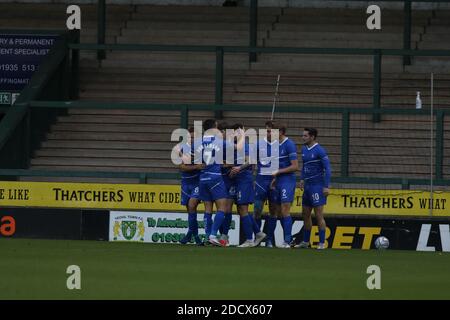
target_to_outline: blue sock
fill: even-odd
[[[189,213],[188,216],[188,223],[189,229],[195,237],[196,236],[198,235],[198,228],[197,217],[197,213],[195,212],[193,213]]]
[[[264,204],[263,201],[259,200],[255,200],[254,205],[254,218],[259,229],[261,230],[262,221],[261,217],[261,213],[263,209]],[[259,212],[259,216],[257,219],[256,216],[256,212]]]
[[[276,226],[277,222],[277,218],[275,217],[270,216],[269,215],[268,220],[267,233],[268,231],[267,237],[269,241],[270,239],[273,243],[274,241],[274,233]]]
[[[229,230],[231,225],[232,219],[232,213],[225,213],[225,218],[222,224],[222,234],[227,235],[228,235]]]
[[[255,235],[260,232],[260,229],[257,224],[252,214],[248,214],[249,218],[250,217],[252,224],[252,228],[253,232]]]
[[[324,244],[325,240],[325,238],[326,230],[324,229],[320,229],[319,232],[319,243]]]
[[[204,216],[204,224],[206,237],[208,238],[211,233],[212,225],[212,214],[210,213],[205,213]]]
[[[214,221],[212,226],[211,235],[216,236],[217,236],[218,231],[223,222],[225,218],[225,215],[223,211],[217,211],[215,217],[214,216]]]
[[[253,238],[252,225],[252,221],[250,216],[248,215],[242,217],[242,224],[244,232],[244,234],[246,238],[246,240],[252,240]]]
[[[303,240],[305,242],[310,242],[310,240],[311,230],[308,230],[304,229]]]
[[[292,220],[291,216],[287,216],[282,218],[282,223],[284,235],[284,240],[286,243],[290,243],[292,240]]]
[[[185,238],[185,241],[190,242],[192,238],[192,231],[190,230],[189,229],[185,236],[181,241],[181,242],[185,243],[187,242],[183,242]]]
[[[258,225],[258,229],[261,230],[262,222],[262,218],[260,217],[256,218],[253,219],[255,220],[257,227]]]

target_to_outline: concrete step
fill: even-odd
[[[181,78],[183,82],[186,77],[194,81],[198,81],[198,79],[214,79],[215,73],[210,70],[199,69],[191,68],[192,69],[186,68],[183,69],[159,67],[147,68],[119,67],[115,66],[103,66],[99,67],[98,64],[93,64],[89,61],[81,61],[81,66],[80,71],[81,75],[94,76],[98,75],[99,76],[111,78],[135,77],[135,79],[151,76],[159,78],[163,81],[165,80],[176,81],[177,78]],[[235,70],[230,70],[226,72],[227,78],[232,77],[238,77],[246,72]]]
[[[116,93],[115,92],[105,91],[93,92],[88,91],[80,93],[83,99],[92,99],[104,101],[108,101],[115,100],[124,102],[128,100],[131,102],[133,101],[140,102],[167,103],[189,103],[210,104],[214,103],[215,95],[213,94],[194,94],[186,96],[186,94],[172,94],[168,97],[167,93],[163,93],[131,92],[124,91]]]
[[[416,166],[418,171],[425,170],[430,168],[430,157],[412,156],[399,156],[394,154],[392,155],[383,155],[381,164],[376,158],[371,155],[359,155],[351,158],[351,166],[360,165],[371,165],[373,171],[385,171],[390,172],[390,170],[386,170],[384,167],[380,168],[378,167],[385,165],[386,167],[390,164],[398,163],[400,159],[402,165],[413,167]],[[405,172],[404,168],[402,171]]]
[[[404,165],[400,163],[387,163],[383,166],[372,164],[362,163],[358,163],[354,165],[349,164],[349,174],[351,175],[359,173],[363,173],[367,176],[373,176],[374,173],[382,174],[387,177],[390,176],[406,178],[409,177],[417,177],[420,175],[424,175],[429,174],[429,166],[423,165]]]
[[[449,32],[449,26],[435,25],[434,26],[433,21],[431,25],[426,27],[425,30],[427,34],[442,34],[447,35]]]
[[[430,150],[429,143],[429,137],[423,137],[425,138],[414,140],[410,139],[403,139],[396,143],[389,146],[393,149],[400,148],[416,148],[426,150]],[[355,146],[368,146],[368,141],[370,141],[370,147],[377,146],[382,146],[387,147],[386,142],[386,137],[379,137],[365,136],[363,137],[351,137],[351,144]]]
[[[274,25],[274,30],[280,31],[301,32],[351,32],[360,33],[369,32],[366,27],[365,23],[356,25],[351,25],[343,24],[335,25],[337,24],[332,25],[325,23],[319,24],[315,24],[279,23]],[[382,31],[369,31],[372,33],[394,33],[403,34],[403,26],[401,25],[396,26],[388,25],[382,25]],[[411,26],[411,33],[413,34],[424,33],[424,26]]]
[[[443,50],[449,50],[450,48],[450,44],[448,41],[448,37],[447,39],[435,40],[431,40],[425,39],[422,41],[418,43],[419,50],[420,49],[424,49]]]
[[[80,177],[53,177],[49,176],[47,177],[20,177],[19,181],[47,182],[61,182],[84,183],[109,183],[118,184],[116,183],[123,184],[133,184],[140,183],[139,179],[117,178],[102,178]],[[45,167],[42,166],[38,167],[31,167],[32,170],[36,168],[40,169],[53,170],[57,170],[61,169],[57,167],[56,168],[52,167]],[[159,184],[164,184],[164,182],[155,182]],[[149,184],[152,184],[153,182],[148,181]]]
[[[312,24],[340,25],[348,25],[363,26],[368,31],[369,31],[366,26],[366,22],[368,17],[363,11],[359,16],[343,16],[337,15],[329,16],[331,15],[326,16],[292,15],[282,15],[279,19],[279,23]],[[404,23],[403,14],[400,14],[396,16],[387,17],[382,14],[382,28],[385,26],[403,26]],[[413,26],[420,26],[425,25],[429,22],[429,17],[418,17],[413,20]]]
[[[102,150],[78,148],[79,149],[59,149],[61,148],[48,149],[44,148],[36,151],[33,157],[38,158],[42,157],[49,158],[53,157],[58,158],[100,158],[121,159],[125,158],[130,159],[145,159],[153,161],[165,161],[170,160],[170,152],[163,152],[159,150],[133,150],[130,144],[130,148],[125,150],[110,150],[106,149]]]
[[[82,84],[86,86],[95,85],[106,86],[113,85],[111,86],[129,85],[132,83],[137,86],[145,86],[153,88],[159,87],[163,88],[167,88],[167,86],[172,86],[175,90],[178,88],[195,88],[197,87],[210,89],[214,87],[215,80],[214,78],[208,79],[196,78],[192,79],[188,77],[177,79],[165,78],[160,80],[159,77],[150,73],[146,77],[140,76],[134,76],[122,75],[120,78],[115,76],[110,78],[105,75],[82,75],[80,79]],[[239,79],[228,79],[228,76],[223,86],[226,88],[234,86],[240,82]]]
[[[135,150],[148,151],[150,150],[155,151],[170,152],[174,145],[171,145],[166,142],[140,142],[134,141],[132,144],[128,141],[100,141],[67,140],[46,140],[48,141],[43,141],[41,146],[43,149],[47,149],[51,148],[54,149],[91,149],[99,151],[102,150],[122,150],[120,151]]]
[[[139,133],[125,133],[103,132],[51,132],[46,135],[48,140],[75,140],[108,141],[126,141],[130,143],[135,141],[140,142],[165,142],[170,141],[170,133],[160,134],[149,133],[145,134]]]
[[[409,158],[414,157],[426,158],[429,164],[429,156],[426,155],[426,153],[421,157],[418,155],[411,155],[411,150],[407,148],[393,148],[374,146],[354,146],[350,145],[349,155],[353,163],[357,162],[360,163],[359,157],[364,156],[368,157],[369,156],[375,157],[368,163],[371,163],[374,159],[382,157],[384,163],[384,157],[387,156],[391,157],[396,158],[393,162],[398,162],[400,157],[402,160],[404,156]]]
[[[142,133],[151,134],[155,133],[162,134],[162,133],[169,134],[174,130],[178,128],[180,124],[166,125],[158,124],[157,126],[153,125],[139,125],[135,124],[131,125],[115,124],[110,124],[104,123],[100,124],[68,123],[57,123],[51,127],[50,131],[54,133],[63,132],[80,132],[85,133],[89,132],[108,133]]]
[[[138,29],[144,32],[147,30],[211,30],[244,31],[249,31],[249,24],[244,22],[227,23],[221,22],[214,23],[208,22],[175,22],[166,22],[138,21],[134,21],[132,20],[127,22],[127,28],[132,29]],[[258,31],[264,31],[268,30],[272,28],[272,23],[262,23],[258,24]]]
[[[392,49],[403,49],[403,43],[399,41],[385,41],[363,40],[354,40],[350,38],[349,40],[323,40],[319,39],[315,40],[305,40],[301,39],[293,40],[279,39],[275,39],[271,38],[265,40],[265,46],[270,47],[314,47],[318,48],[322,47],[333,48],[366,48],[385,49],[383,48]],[[410,44],[412,48],[415,48],[416,44],[414,41]]]
[[[135,115],[124,115],[119,114],[113,115],[113,110],[111,110],[111,114],[92,114],[94,113],[86,114],[74,114],[70,116],[58,117],[58,123],[67,123],[86,124],[90,123],[98,125],[103,123],[119,125],[120,124],[137,126],[135,125],[145,125],[149,124],[162,125],[164,124],[169,125],[179,124],[179,116],[165,116],[161,115],[157,116]]]
[[[132,37],[129,36],[125,37],[117,37],[117,44],[148,44],[171,45],[197,45],[220,46],[248,46],[249,42],[248,37],[236,38],[205,38],[197,37],[199,38],[189,37],[158,37],[136,36]],[[258,44],[261,46],[263,43],[261,39],[260,39]]]
[[[63,11],[65,14],[68,4],[56,3],[52,3],[45,6],[41,4],[37,3],[10,3],[4,2],[0,4],[0,8],[2,12],[13,14],[19,12],[33,13],[40,12],[50,13],[59,12]],[[129,5],[118,5],[110,3],[106,8],[107,14],[114,13],[121,13],[127,10],[132,10],[133,7]],[[83,12],[87,14],[96,14],[97,10],[97,4],[77,4]]]
[[[96,167],[102,171],[110,171],[115,170],[109,167],[122,168],[124,172],[129,172],[129,169],[134,168],[138,168],[144,172],[150,169],[157,168],[174,168],[179,169],[170,161],[149,161],[149,159],[135,159],[119,158],[115,159],[101,158],[70,158],[48,157],[38,157],[40,158],[31,159],[31,166],[59,166],[88,167]]]
[[[231,7],[209,6],[200,6],[194,5],[184,6],[170,5],[171,6],[140,5],[140,4],[136,6],[136,12],[141,13],[175,14],[174,13],[190,15],[193,14],[211,14],[234,15],[244,15],[249,14],[249,7]],[[259,7],[257,12],[261,15],[276,15],[281,13],[281,8],[271,7]]]
[[[198,30],[182,30],[184,29],[176,30],[155,30],[149,29],[144,31],[141,29],[136,29],[128,27],[122,30],[121,37],[143,37],[154,38],[158,37],[179,38],[187,37],[188,38],[247,38],[248,40],[249,34],[248,28],[247,30],[216,30],[212,29]]]
[[[328,32],[314,31],[308,32],[302,31],[298,32],[294,31],[285,31],[275,30],[270,32],[270,39],[297,40],[356,40],[371,41],[369,40],[378,41],[403,41],[403,34],[399,33],[392,33],[381,31],[383,32],[376,32],[372,33],[364,32],[356,33],[358,32],[342,32],[330,30]],[[420,38],[420,34],[412,34],[410,38],[414,41],[418,41]]]
[[[112,166],[96,165],[89,165],[91,166],[83,165],[50,165],[32,164],[31,168],[38,170],[48,170],[57,171],[61,170],[68,171],[82,171],[101,172],[105,171],[112,172],[135,172],[139,173],[143,172],[158,173],[178,173],[178,168],[164,167],[152,167],[148,166],[134,167]]]
[[[113,100],[117,102],[126,102],[147,103],[145,102],[168,104],[181,104],[185,103],[192,104],[214,104],[214,98],[204,97],[199,97],[185,98],[177,96],[178,97],[169,97],[165,96],[162,98],[158,98],[148,97],[145,95],[133,96],[129,96],[122,94],[114,94],[109,92],[105,92],[95,93],[86,92],[80,94],[80,98],[84,100],[95,101],[107,102]],[[223,103],[231,103],[231,100],[225,97]]]
[[[431,25],[441,26],[445,27],[450,28],[450,23],[449,19],[450,17],[435,17],[437,18],[432,18],[430,21]]]
[[[51,26],[60,27],[66,30],[66,22],[67,16],[64,16],[60,19],[46,19],[42,17],[28,17],[27,19],[21,18],[2,18],[1,21],[2,26],[8,26],[9,24],[9,29],[19,27],[24,28],[30,26],[42,26],[40,27]],[[121,27],[123,27],[125,23],[125,19],[118,18],[120,19],[110,19],[107,25],[107,29],[116,30]],[[97,18],[90,20],[82,20],[81,25],[82,28],[97,29]]]
[[[367,81],[371,81],[372,77],[372,73],[360,72],[341,72],[337,73],[333,72],[307,72],[289,71],[289,70],[281,72],[257,70],[251,70],[245,73],[246,79],[252,79],[258,83],[270,83],[274,84],[277,76],[279,73],[281,75],[281,81],[287,81],[290,83],[297,83],[298,80],[300,85],[303,81],[314,80],[334,80],[339,83],[345,80]],[[382,81],[401,81],[408,84],[411,81],[429,81],[429,73],[391,72],[388,70],[383,70],[382,77]],[[435,79],[450,80],[450,75],[445,73],[435,74]]]
[[[118,83],[92,83],[81,86],[82,90],[93,90],[97,91],[118,90],[133,92],[139,91],[143,91],[147,93],[172,95],[173,94],[179,94],[194,95],[199,94],[203,95],[207,94],[208,95],[215,94],[215,88],[213,83],[208,86],[202,85],[187,85],[173,84],[159,85],[137,84],[126,83],[122,84]],[[226,87],[224,92],[234,92],[234,87]]]
[[[164,110],[165,109],[157,110],[133,109],[69,109],[68,113],[70,114],[70,119],[76,119],[77,117],[89,115],[120,117],[127,118],[131,116],[148,116],[145,120],[149,123],[164,123],[168,124],[173,123],[178,123],[180,111]],[[211,111],[192,110],[190,114],[194,114],[198,116],[208,116]],[[58,121],[63,121],[63,119],[68,119],[69,117],[60,117]],[[89,118],[84,118],[79,120],[82,122],[88,121]],[[103,122],[106,119],[102,119]]]
[[[283,8],[283,14],[287,16],[305,16],[328,17],[333,17],[337,16],[344,17],[356,17],[362,16],[367,17],[365,9],[345,8],[301,8],[289,7],[287,8]],[[380,7],[382,11],[382,16],[387,18],[398,17],[403,15],[403,11],[401,10],[385,9],[387,8]],[[432,10],[412,10],[412,19],[427,17],[432,15]]]
[[[117,55],[112,56],[103,62],[102,65],[107,68],[171,68],[189,69],[196,68],[202,68],[211,70],[216,68],[215,56],[200,55],[187,58],[182,55],[176,57],[172,54],[166,56],[159,54],[154,54],[150,53],[146,54],[135,54],[129,53],[121,56]],[[249,67],[248,56],[244,55],[239,56],[235,55],[227,55],[224,60],[224,70],[245,70]]]
[[[152,13],[142,13],[140,12],[132,13],[131,20],[135,21],[170,22],[198,22],[198,21],[214,23],[218,22],[227,23],[249,23],[250,19],[249,13],[248,11],[241,14],[226,13],[222,12],[212,13],[193,13],[187,14],[182,11],[181,12],[159,13],[156,12]],[[263,15],[259,14],[258,17],[258,22],[265,23],[271,23],[276,21],[276,14]]]
[[[295,55],[291,54],[263,54],[257,63],[252,64],[252,70],[278,70],[282,71],[289,70],[315,71],[320,72],[367,72],[371,74],[372,72],[373,57],[369,56],[347,55],[317,55],[299,54]],[[383,66],[388,67],[391,72],[400,72],[403,70],[401,57],[388,56],[383,58]]]

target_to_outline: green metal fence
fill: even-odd
[[[411,30],[413,22],[412,15],[412,3],[416,2],[417,3],[423,2],[428,3],[448,3],[450,0],[384,0],[383,2],[403,3],[403,14],[404,18],[403,23],[403,49],[407,50],[411,49]],[[250,0],[249,7],[249,47],[256,47],[258,28],[258,0]],[[106,10],[107,6],[105,0],[98,0],[97,5],[98,18],[97,31],[97,44],[105,44],[106,26]],[[98,48],[97,57],[100,60],[106,59],[106,55],[104,49]],[[249,62],[255,62],[257,58],[255,51],[249,51]],[[408,66],[411,62],[410,55],[403,55],[403,64]],[[332,0],[334,1],[357,2],[368,2],[363,0]]]
[[[207,52],[216,53],[215,82],[215,104],[220,106],[223,102],[223,95],[224,55],[227,53],[255,53],[278,54],[317,54],[340,55],[368,55],[373,57],[373,66],[372,81],[373,91],[372,106],[376,109],[380,109],[381,82],[382,73],[381,66],[383,56],[433,56],[450,57],[450,50],[433,50],[377,49],[343,48],[309,48],[287,47],[255,47],[233,46],[189,46],[167,45],[149,45],[127,44],[106,44],[102,45],[92,44],[69,44],[69,48],[73,50],[89,50],[93,51],[102,50],[127,51],[146,51],[155,52],[159,51],[182,52]],[[376,115],[373,120],[378,121]]]
[[[387,115],[430,115],[430,109],[417,110],[358,108],[328,108],[288,106],[279,107],[279,112],[304,113],[311,113],[311,109],[317,114],[338,113],[342,114],[341,133],[341,176],[333,178],[333,182],[344,183],[377,184],[401,184],[403,189],[409,189],[410,185],[429,185],[429,179],[380,178],[366,177],[349,177],[349,172],[350,114],[366,114],[382,116]],[[48,109],[65,110],[69,108],[92,109],[124,109],[169,110],[180,112],[180,127],[186,128],[189,121],[189,112],[195,110],[202,110],[209,111],[213,110],[249,112],[271,112],[271,106],[227,105],[168,104],[124,103],[117,103],[78,101],[30,101],[27,105],[31,111],[38,113]],[[138,179],[142,183],[146,183],[148,179],[177,179],[179,175],[171,173],[125,173],[103,172],[56,172],[28,170],[0,170],[0,176],[16,177],[21,176],[61,176],[68,177],[131,178]],[[450,181],[443,178],[442,166],[443,162],[444,132],[443,128],[444,118],[450,114],[450,110],[437,109],[433,111],[437,124],[435,134],[436,145],[434,159],[435,173],[434,184],[444,186],[450,185]],[[28,163],[30,154],[16,151],[12,151],[15,158],[19,158],[21,163]],[[37,125],[36,122],[27,122],[25,132],[30,133],[37,131],[32,127]]]

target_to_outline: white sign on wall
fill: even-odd
[[[126,241],[135,242],[158,243],[179,243],[180,238],[184,237],[188,230],[188,215],[183,213],[161,212],[146,212],[110,211],[109,241]],[[229,232],[229,241],[230,245],[239,245],[239,231],[240,219],[238,215],[233,215],[231,226]],[[203,214],[198,214],[197,218],[198,222],[200,237],[204,240],[205,236],[203,218]]]

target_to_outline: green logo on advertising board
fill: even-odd
[[[11,93],[7,92],[0,92],[0,105],[10,105],[12,104],[11,97],[12,97]]]
[[[137,228],[137,224],[136,221],[122,221],[121,224],[121,228],[123,237],[127,240],[131,240],[135,236]]]

